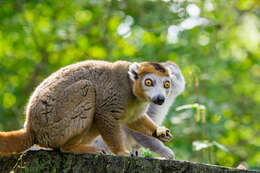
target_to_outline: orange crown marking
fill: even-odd
[[[168,72],[167,68],[166,68],[162,65],[158,63],[147,62],[143,62],[143,64],[142,62],[138,71],[138,75],[144,74],[147,73],[151,73],[155,74],[159,76],[169,76],[169,72]]]

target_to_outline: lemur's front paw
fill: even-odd
[[[161,141],[163,142],[167,142],[171,140],[172,138],[172,134],[171,136],[170,130],[164,127],[158,127],[154,133],[153,132],[153,136],[157,138]]]

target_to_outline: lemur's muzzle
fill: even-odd
[[[159,95],[157,96],[153,98],[152,97],[152,101],[154,104],[161,105],[164,103],[165,99],[165,97],[161,95]]]

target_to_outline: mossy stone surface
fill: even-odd
[[[260,173],[260,171],[254,171],[242,170],[231,168],[217,166],[190,162],[185,161],[169,160],[162,160],[150,158],[130,157],[120,156],[87,154],[83,155],[76,155],[60,153],[59,151],[29,151],[23,154],[0,158],[0,172],[3,173],[9,172],[28,173],[85,173],[125,173],[123,172],[139,173],[208,173]]]

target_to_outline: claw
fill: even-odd
[[[108,153],[104,150],[102,150],[97,153],[100,155],[106,155]]]
[[[131,157],[138,157],[139,155],[139,154],[138,150],[134,150],[136,151],[133,151],[130,153]]]

